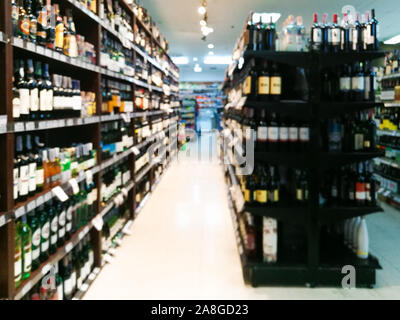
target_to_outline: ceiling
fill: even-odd
[[[202,35],[200,31],[200,16],[196,10],[201,4],[201,0],[141,0],[140,2],[149,12],[169,42],[171,56],[186,56],[191,60],[189,65],[180,66],[181,81],[222,81],[224,77],[226,66],[204,65],[202,61],[209,51],[207,44],[212,43],[216,46],[212,51],[217,55],[231,55],[233,48],[248,15],[250,11],[263,12],[278,12],[282,15],[278,22],[277,29],[281,30],[281,24],[289,14],[302,15],[307,31],[310,27],[312,22],[312,15],[314,11],[319,13],[328,12],[330,21],[334,12],[340,13],[343,6],[349,4],[353,5],[357,11],[362,12],[375,8],[377,20],[380,24],[380,39],[384,40],[400,33],[400,19],[398,7],[399,0],[337,0],[331,1],[321,0],[208,0],[208,21],[210,26],[214,28],[214,32],[208,36],[206,42],[201,40]],[[197,57],[203,70],[201,73],[195,73],[193,69],[196,62],[192,62],[194,57]]]

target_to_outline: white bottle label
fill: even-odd
[[[30,163],[29,166],[29,191],[32,192],[36,190],[36,163]]]
[[[313,39],[314,43],[321,43],[322,41],[322,33],[320,28],[314,28],[313,31]]]
[[[27,165],[25,165],[20,167],[19,182],[19,192],[20,196],[24,196],[28,194],[29,190],[29,166]]]
[[[39,228],[37,229],[36,229],[32,236],[32,244],[37,247],[41,246],[40,245],[41,235],[41,229]]]
[[[277,142],[279,139],[279,128],[277,127],[268,127],[268,140],[270,141]]]
[[[31,247],[31,243],[30,243],[24,247],[24,254],[23,258],[24,272],[29,272],[31,271],[32,255]]]
[[[43,185],[44,181],[44,169],[37,169],[36,172],[36,183],[37,187],[39,185]]]
[[[289,131],[288,127],[280,127],[279,130],[279,140],[284,142],[288,141],[289,137]]]
[[[22,261],[21,256],[16,262],[15,260],[14,267],[14,271],[15,279],[19,279],[21,277],[22,267]]]
[[[352,89],[356,91],[364,91],[364,77],[356,76],[358,77],[352,77]]]
[[[343,91],[349,91],[351,88],[351,81],[350,77],[340,77],[340,90]]]
[[[339,45],[341,42],[341,35],[340,30],[339,28],[335,28],[333,29],[332,30],[332,44],[335,45]]]
[[[38,111],[39,109],[39,93],[37,88],[34,88],[34,89],[30,91],[30,110],[33,111]]]
[[[13,107],[13,118],[15,119],[20,117],[21,107],[21,102],[20,98],[15,97],[12,101]]]
[[[300,141],[303,142],[308,142],[310,137],[309,136],[309,128],[307,127],[302,127],[302,129],[301,127],[299,131]]]
[[[13,196],[15,201],[18,197],[19,185],[19,179],[18,175],[19,171],[18,168],[14,168],[13,171]]]
[[[372,31],[372,26],[369,24],[368,23],[366,30],[366,43],[369,44],[374,44],[374,38],[372,34],[371,35]]]
[[[289,130],[289,140],[292,142],[298,141],[299,137],[299,131],[297,127],[290,127]]]
[[[20,99],[20,111],[21,115],[28,115],[29,113],[30,100],[30,96],[29,89],[25,89],[25,88],[23,89],[19,89]]]
[[[355,50],[357,49],[358,41],[358,31],[357,29],[353,29],[351,33],[352,35],[352,50],[356,51]]]
[[[54,101],[53,100],[53,90],[47,90],[46,93],[47,93],[46,102],[46,110],[50,111],[53,110]]]
[[[57,287],[57,292],[58,300],[63,300],[63,288],[62,284],[59,284]]]
[[[265,142],[267,141],[268,137],[268,128],[266,127],[258,127],[257,130],[257,137],[258,141]]]
[[[42,89],[39,94],[39,107],[40,111],[46,111],[47,109],[47,91],[46,89]]]

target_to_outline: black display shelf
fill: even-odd
[[[389,175],[379,170],[374,170],[374,174],[376,174],[388,180],[390,180],[396,182],[398,184],[400,184],[400,178],[396,178]]]
[[[311,154],[304,152],[282,152],[276,151],[278,152],[255,152],[255,161],[265,162],[269,164],[278,165],[283,165],[295,168],[300,168],[304,169],[310,167]]]
[[[320,214],[319,219],[321,225],[324,225],[336,223],[341,220],[351,219],[359,216],[363,216],[380,212],[384,212],[382,208],[378,206],[362,206],[358,207],[340,206],[331,207],[321,208],[318,210]]]
[[[339,167],[348,164],[370,160],[374,158],[384,156],[384,152],[377,149],[374,151],[346,152],[324,152],[319,155],[318,167],[323,168],[330,168]]]
[[[330,118],[344,114],[349,113],[360,111],[377,107],[384,107],[383,103],[371,102],[367,101],[363,102],[340,102],[324,101],[320,103],[320,117],[325,119]]]
[[[245,106],[252,107],[258,109],[264,109],[268,112],[272,112],[289,115],[294,115],[298,117],[306,118],[311,116],[312,112],[311,105],[307,101],[297,100],[291,100],[269,101],[258,101],[249,99],[245,101]]]
[[[308,208],[305,206],[278,207],[270,207],[266,206],[266,207],[251,205],[245,205],[243,211],[259,216],[268,217],[274,218],[280,221],[303,225],[307,223],[306,222],[308,212]]]
[[[321,52],[301,52],[279,51],[269,51],[265,50],[261,51],[254,51],[246,50],[243,55],[244,59],[261,58],[276,62],[298,67],[307,68],[314,66],[319,66],[322,68],[340,65],[354,62],[372,60],[384,57],[386,53],[379,51],[351,52],[325,53]]]

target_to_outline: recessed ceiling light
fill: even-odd
[[[194,68],[194,72],[198,73],[203,71],[202,70],[202,69],[197,63]]]
[[[384,44],[387,44],[392,45],[400,43],[400,34],[398,35],[397,35],[385,41],[384,40]]]
[[[185,65],[189,63],[189,59],[187,57],[183,56],[178,56],[180,57],[172,57],[173,62],[177,65]]]
[[[221,65],[227,65],[231,64],[232,60],[231,56],[208,56],[204,58],[204,64],[208,64],[208,65],[212,64]]]
[[[200,6],[198,9],[198,13],[202,15],[204,15],[206,12],[206,8],[204,6]]]
[[[208,54],[208,55],[213,56],[214,54],[213,50],[212,52],[211,50]]]
[[[193,59],[194,62],[197,62],[198,60],[197,56],[196,58],[195,56]]]
[[[209,49],[213,49],[214,47],[214,45],[213,44],[209,44],[208,47]]]
[[[201,20],[200,23],[201,26],[206,26],[207,24],[207,22],[205,20]]]

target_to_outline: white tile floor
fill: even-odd
[[[222,169],[215,156],[209,157],[208,136],[202,136],[202,154],[207,156],[201,160],[197,158],[198,152],[192,146],[190,158],[180,155],[179,161],[171,165],[131,228],[132,235],[124,238],[122,247],[118,248],[113,262],[105,266],[87,293],[84,299],[400,299],[400,212],[389,208],[385,213],[369,216],[368,220],[371,242],[371,250],[379,259],[384,269],[378,272],[376,289],[294,288],[271,287],[253,288],[244,284],[227,201]]]

